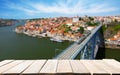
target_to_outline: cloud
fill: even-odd
[[[92,2],[92,4],[90,1],[88,2],[84,0],[73,0],[75,1],[71,0],[65,0],[67,1],[63,0],[59,0],[61,1],[53,2],[53,3],[49,5],[44,3],[39,2],[33,3],[29,1],[30,2],[26,2],[25,0],[24,4],[26,5],[17,4],[13,3],[9,3],[9,7],[12,9],[19,10],[26,13],[26,14],[30,15],[34,15],[42,13],[51,13],[66,14],[72,15],[75,14],[91,14],[100,13],[104,13],[111,12],[119,10],[119,8],[109,5],[111,4],[105,3],[100,3],[102,4]]]
[[[14,10],[18,10],[17,11],[19,10],[21,13],[24,12],[29,15],[34,15],[36,13],[35,10],[31,9],[28,7],[24,5],[20,4],[18,4],[10,2],[7,1],[6,4],[7,8]]]
[[[86,13],[94,14],[97,13],[106,13],[116,11],[120,9],[116,7],[112,7],[107,4],[99,4],[101,5],[97,4],[94,4],[90,6],[89,9],[85,9],[86,11]],[[85,13],[85,12],[84,11],[84,13]]]

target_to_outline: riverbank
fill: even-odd
[[[25,30],[21,30],[17,28],[15,30],[16,33],[22,33],[29,36],[32,36],[32,37],[38,37],[38,38],[42,38],[42,37],[49,37],[53,39],[58,39],[58,40],[65,41],[65,40],[68,40],[68,41],[77,41],[80,37],[71,36],[72,35],[64,36],[64,35],[61,35],[59,34],[57,35],[57,34],[52,34],[50,32],[47,31],[46,33],[40,33],[38,31],[25,31]],[[54,41],[57,41],[57,40],[54,40]],[[71,36],[71,37],[70,36]]]
[[[115,47],[117,46],[113,47],[115,46],[105,46],[105,48],[113,49],[117,49],[120,50],[120,47]]]
[[[118,43],[105,43],[105,48],[115,49],[119,49],[120,51],[120,44]]]

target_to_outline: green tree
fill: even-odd
[[[114,27],[114,31],[119,31],[120,29],[120,23],[119,25],[115,25]]]
[[[87,17],[90,18],[88,19],[92,21],[93,20],[95,19],[92,17]]]
[[[77,31],[80,32],[82,35],[84,32],[84,27],[79,27],[81,28]]]
[[[87,25],[90,26],[97,26],[98,24],[99,23],[91,22],[87,22]]]
[[[66,29],[67,25],[66,24],[62,24],[64,25],[61,25],[61,27],[65,27]]]
[[[69,28],[71,27],[66,27],[65,32],[73,31]]]
[[[104,24],[102,27],[103,32],[105,32],[107,28],[106,28]]]
[[[114,22],[118,22],[116,18]]]
[[[79,21],[82,20],[83,20],[82,17],[79,17]]]

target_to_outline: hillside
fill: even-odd
[[[0,27],[6,26],[10,26],[14,24],[17,20],[11,19],[0,19]]]
[[[116,34],[117,34],[118,31],[120,31],[120,23],[111,23],[107,25],[107,28],[105,25],[102,27],[104,34],[105,39],[112,37]]]

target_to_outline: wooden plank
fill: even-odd
[[[107,71],[109,73],[111,74],[109,75],[112,75],[111,71],[115,70],[109,67],[111,66],[107,66],[103,60],[94,60],[94,63],[99,67],[103,67],[103,69]]]
[[[58,62],[57,73],[70,73],[71,75],[72,71],[72,70],[69,60],[59,60]]]
[[[31,65],[29,65],[31,66],[27,68],[22,74],[30,74],[28,75],[33,74],[38,74],[41,69],[45,63],[47,61],[45,60],[37,60]]]
[[[57,74],[64,75],[68,74],[71,75],[69,74],[86,75],[91,75],[89,74],[94,75],[120,75],[120,62],[119,62],[115,60],[107,59],[108,60],[105,59],[101,60],[48,60],[46,63],[46,60],[25,60],[27,61],[23,60],[7,60],[0,62],[0,75],[14,75],[19,74],[19,75],[23,74],[28,75],[33,75],[38,74],[36,75],[42,74],[46,75],[47,74]]]
[[[80,62],[82,62],[90,72],[92,75],[109,75],[111,74],[107,71],[101,66],[98,67],[93,61],[94,60],[80,60]]]
[[[114,74],[120,74],[120,62],[117,61],[113,59],[106,59],[108,60],[104,59],[103,60],[105,64],[105,65],[109,66],[110,70],[111,73]]]
[[[41,70],[40,73],[43,74],[41,73],[48,74],[52,74],[56,73],[56,70],[58,61],[56,60],[48,60],[44,66]]]
[[[6,74],[21,74],[21,72],[22,72],[30,66],[33,62],[33,60],[27,60],[23,62],[8,70],[2,73]]]
[[[0,67],[7,64],[12,62],[13,61],[15,60],[5,60],[0,62]]]
[[[71,66],[74,74],[85,75],[91,75],[87,68],[78,60],[70,60]]]
[[[18,61],[14,61],[1,67],[0,68],[0,74],[4,72],[5,71],[6,71],[11,68],[21,63],[22,62],[24,61],[22,60],[16,60]]]

